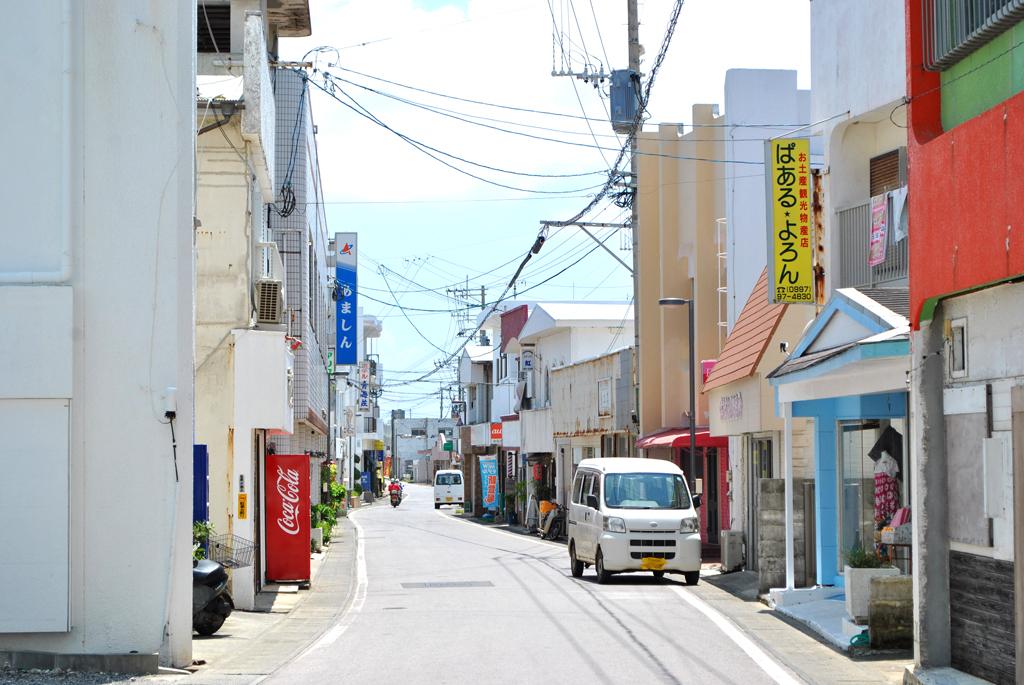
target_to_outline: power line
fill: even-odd
[[[594,118],[572,114],[494,103],[451,95],[413,86],[408,85],[341,66],[333,63],[329,67],[406,89],[452,100],[489,107],[527,113],[573,119],[588,119],[605,123],[605,119]],[[771,123],[752,123],[740,125],[732,124],[701,124],[681,122],[674,122],[692,128],[772,128],[804,126],[807,124]]]
[[[331,88],[308,79],[313,85],[347,108],[387,130],[395,135],[422,153],[457,172],[488,184],[514,191],[558,195],[581,192],[599,187],[595,186],[555,191],[524,188],[513,186],[488,179],[465,170],[437,156],[441,155],[455,159],[464,163],[504,173],[528,176],[538,176],[550,178],[565,177],[565,175],[528,174],[480,164],[442,151],[420,142],[392,128],[371,113],[350,95],[340,88],[336,88],[352,101],[353,105],[341,100]],[[584,175],[590,175],[604,172],[588,172]]]
[[[508,134],[544,142],[605,151],[619,151],[618,147],[602,146],[596,139],[596,134],[591,128],[590,135],[594,137],[594,143],[571,141],[503,128],[467,118],[486,119],[480,116],[459,113],[413,101],[346,79],[323,72],[330,79],[340,81],[380,96],[395,100],[405,104],[471,125]],[[638,156],[718,163],[728,163],[758,165],[763,165],[763,161],[736,160],[709,158],[654,152],[636,151]],[[686,139],[687,143],[714,142],[742,142],[743,139],[725,138],[721,139]],[[788,124],[773,124],[770,128],[785,128]],[[763,142],[765,138],[751,138],[747,142]],[[586,117],[578,117],[586,120],[588,127],[593,119]],[[595,175],[602,172],[588,172],[580,175]],[[577,89],[576,96],[581,108],[583,108]],[[586,136],[585,132],[566,132]],[[660,142],[682,142],[682,138],[674,141],[657,141]],[[597,120],[607,123],[607,119]],[[514,124],[522,126],[528,126],[524,124]],[[351,95],[344,93],[351,99]]]

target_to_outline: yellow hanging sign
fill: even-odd
[[[815,304],[813,263],[812,216],[812,197],[809,143],[808,139],[773,139],[766,142],[766,179],[768,240],[769,298],[773,303]]]
[[[247,502],[248,494],[246,493],[238,493],[237,519],[242,520],[246,520],[248,517],[248,500]]]

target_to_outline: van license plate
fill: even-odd
[[[662,558],[648,557],[641,558],[641,569],[655,571],[662,570],[666,564],[666,560]]]
[[[445,498],[446,502],[451,502],[453,498],[449,496]]]

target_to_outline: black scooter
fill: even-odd
[[[199,560],[193,564],[193,605],[192,614],[193,630],[204,636],[212,635],[219,630],[234,608],[233,600],[227,590],[228,576],[224,566],[217,562],[209,560]]]

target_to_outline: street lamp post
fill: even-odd
[[[687,306],[688,310],[689,362],[689,379],[690,427],[690,444],[687,468],[687,475],[692,487],[694,482],[694,477],[696,458],[696,435],[695,366],[695,330],[694,301],[690,299],[668,297],[659,299],[658,304],[662,306]]]

